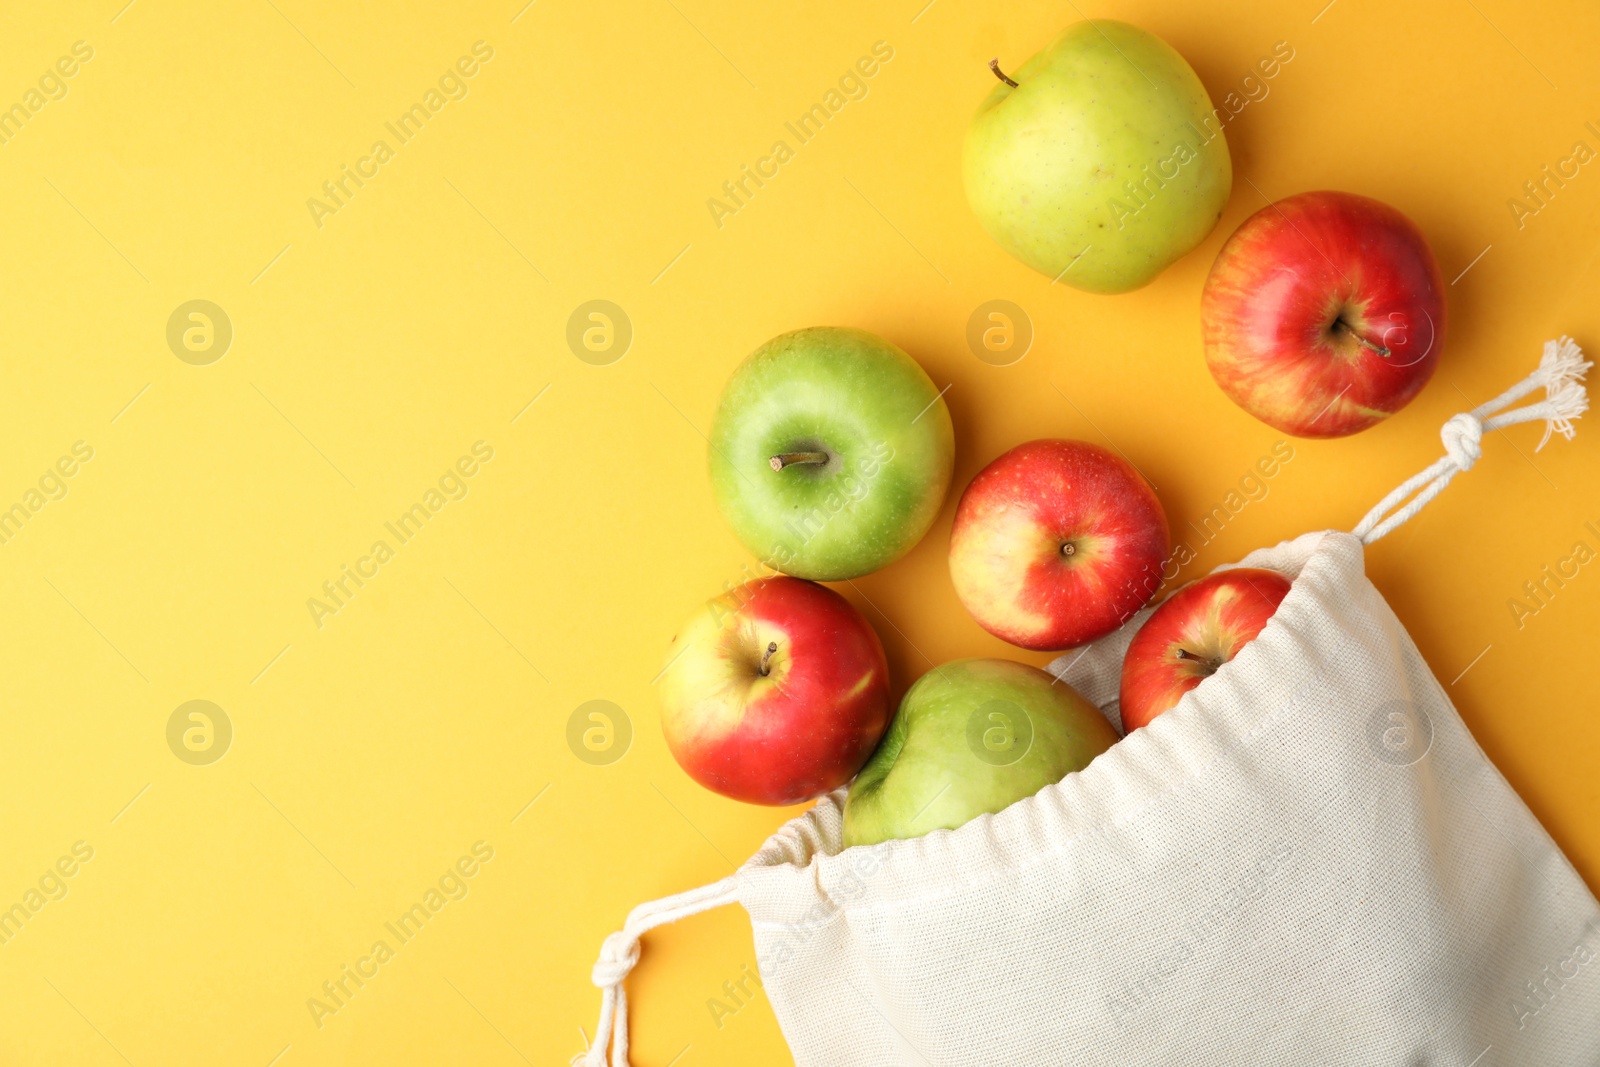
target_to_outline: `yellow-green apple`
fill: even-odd
[[[844,808],[843,843],[849,846],[917,836],[941,828],[952,829],[983,813],[996,812],[1083,768],[1118,739],[1116,733],[1097,708],[1075,690],[1037,668],[1001,659],[966,659],[945,664],[924,675],[908,690],[882,743],[852,785]]]
[[[1125,459],[1088,442],[1046,439],[1018,445],[985,467],[964,490],[955,515],[948,558],[957,597],[982,627],[1006,641],[1032,650],[1058,650],[1088,643],[1116,629],[1151,598],[1160,585],[1169,543],[1165,511],[1148,483]]]
[[[709,439],[710,479],[719,508],[747,549],[772,568],[791,575],[818,580],[842,580],[870,573],[900,557],[919,541],[937,517],[949,484],[954,454],[951,418],[928,374],[903,350],[866,331],[840,328],[811,328],[784,334],[762,345],[736,369],[721,398]]]
[[[853,777],[881,739],[890,719],[888,667],[881,642],[868,622],[840,594],[812,582],[780,575],[755,580],[705,604],[674,635],[660,682],[662,725],[668,747],[684,770],[703,786],[740,801],[774,805],[796,804],[841,786]]]
[[[1403,408],[1425,386],[1436,368],[1445,334],[1446,304],[1441,274],[1423,234],[1404,214],[1380,201],[1345,192],[1321,191],[1299,194],[1270,205],[1247,219],[1224,244],[1208,276],[1201,301],[1205,354],[1212,374],[1227,396],[1262,421],[1286,433],[1314,439],[1343,436],[1363,430]]]
[[[973,118],[964,143],[963,172],[968,201],[983,227],[1007,252],[1049,277],[1093,293],[1121,293],[1141,287],[1204,239],[1219,219],[1231,190],[1231,163],[1227,145],[1206,90],[1184,58],[1157,36],[1120,21],[1098,20],[1077,23],[1008,76],[995,60],[990,66],[1000,79]]]
[[[1292,586],[1288,578],[1274,571],[1255,568],[1234,568],[1207,576],[1181,588],[1152,612],[1130,642],[1123,663],[1120,688],[1120,713],[1125,733],[1143,726],[1178,703],[1183,696],[1213,674],[1259,634]]]

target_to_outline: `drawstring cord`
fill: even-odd
[[[583,1067],[606,1067],[606,1049],[611,1049],[611,1067],[629,1067],[627,1002],[624,981],[640,958],[640,938],[651,929],[737,901],[737,879],[731,875],[712,884],[639,905],[630,912],[622,929],[607,936],[592,972],[592,982],[602,990],[602,1004],[593,1045],[582,1057]]]
[[[1535,452],[1546,444],[1553,432],[1570,439],[1575,431],[1571,423],[1589,408],[1582,379],[1592,364],[1584,359],[1580,347],[1567,336],[1546,343],[1539,368],[1518,384],[1470,412],[1453,415],[1440,430],[1446,455],[1399,486],[1381,501],[1351,531],[1370,545],[1413,517],[1448,485],[1455,475],[1471,469],[1481,455],[1481,440],[1484,432],[1523,422],[1545,420],[1547,428]],[[1509,406],[1542,386],[1545,391],[1545,399],[1516,409]]]

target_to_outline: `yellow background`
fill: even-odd
[[[1530,372],[1545,339],[1566,332],[1600,349],[1600,174],[1591,163],[1520,229],[1506,202],[1600,123],[1599,14],[1591,4],[1486,0],[1193,3],[724,3],[719,0],[423,4],[108,0],[29,6],[0,32],[0,105],[21,98],[80,39],[95,55],[0,151],[4,202],[0,507],[19,500],[80,439],[95,454],[0,552],[5,729],[0,745],[0,907],[19,900],[79,840],[95,854],[0,952],[0,1061],[85,1064],[565,1063],[594,1026],[593,956],[633,904],[722,877],[791,813],[728,802],[693,785],[663,748],[651,684],[674,627],[753,563],[718,517],[707,487],[702,437],[729,369],[769,335],[822,322],[871,328],[914,353],[946,394],[958,437],[956,489],[1008,445],[1048,434],[1115,443],[1150,475],[1181,537],[1280,439],[1216,390],[1198,348],[1197,295],[1218,244],[1266,199],[1328,186],[1383,198],[1420,223],[1450,280],[1453,319],[1439,375],[1410,409],[1358,438],[1306,444],[1184,575],[1313,528],[1348,527],[1387,489],[1440,455],[1438,425]],[[1136,294],[1108,299],[1050,286],[987,240],[965,207],[957,168],[964,124],[990,85],[991,55],[1014,67],[1080,15],[1121,17],[1162,35],[1186,56],[1219,102],[1282,40],[1295,56],[1226,129],[1238,177],[1224,220],[1202,247]],[[1600,427],[1534,454],[1537,426],[1490,436],[1480,465],[1370,556],[1370,570],[1486,749],[1593,886],[1600,878],[1600,733],[1593,704],[1600,570],[1591,564],[1519,628],[1507,603],[1600,521]],[[754,959],[746,917],[733,907],[652,935],[631,984],[638,1063],[690,1067],[788,1061],[765,998],[716,1023],[706,1005]],[[956,603],[944,566],[953,494],[936,529],[902,562],[841,588],[884,637],[898,692],[934,662],[965,655],[1025,655],[983,634]],[[306,605],[480,439],[495,458],[320,629]],[[320,1029],[306,1005],[480,839],[495,858]],[[480,39],[494,59],[320,229],[306,205]],[[997,297],[1026,308],[1038,335],[1028,356],[1006,368],[979,361],[964,340],[972,309]],[[233,322],[232,348],[210,366],[180,362],[165,342],[168,316],[189,299],[213,300]],[[169,715],[192,699],[215,701],[233,722],[232,749],[209,767],[182,763],[165,741]],[[624,307],[635,335],[622,360],[596,367],[567,349],[567,317],[591,298]],[[895,55],[811,143],[798,147],[784,129],[880,39]],[[567,747],[568,717],[593,698],[618,704],[634,727],[624,758],[595,767]],[[720,229],[705,202],[781,137],[797,155]]]

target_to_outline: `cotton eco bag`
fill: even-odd
[[[1600,907],[1566,859],[1477,746],[1412,640],[1363,571],[1363,547],[1402,523],[1477,459],[1483,430],[1540,418],[1565,437],[1586,406],[1581,353],[1566,339],[1548,344],[1537,373],[1477,411],[1453,417],[1442,431],[1447,455],[1378,505],[1352,532],[1314,532],[1240,560],[1290,576],[1293,587],[1260,635],[1175,707],[1062,781],[995,814],[918,838],[842,849],[842,789],[783,827],[737,873],[710,886],[638,908],[606,942],[592,978],[605,991],[590,1067],[628,1064],[625,980],[646,929],[736,900],[750,913],[763,986],[800,1067],[973,1067],[977,1065],[1408,1065],[1590,1067],[1600,1064]],[[1148,611],[1110,637],[1057,659],[1050,669],[1103,708],[1114,723],[1122,653]],[[1503,411],[1542,386],[1544,401]]]

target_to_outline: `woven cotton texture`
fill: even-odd
[[[764,988],[800,1067],[1034,1065],[1450,1064],[1600,1065],[1600,905],[1479,748],[1395,616],[1364,574],[1361,540],[1326,531],[1251,554],[1240,564],[1279,570],[1295,583],[1262,634],[1177,706],[1061,782],[994,815],[920,838],[841,850],[841,792],[788,823],[737,875],[738,898],[751,915]],[[1051,667],[1113,717],[1122,652],[1141,619],[1098,644],[1062,657]]]

